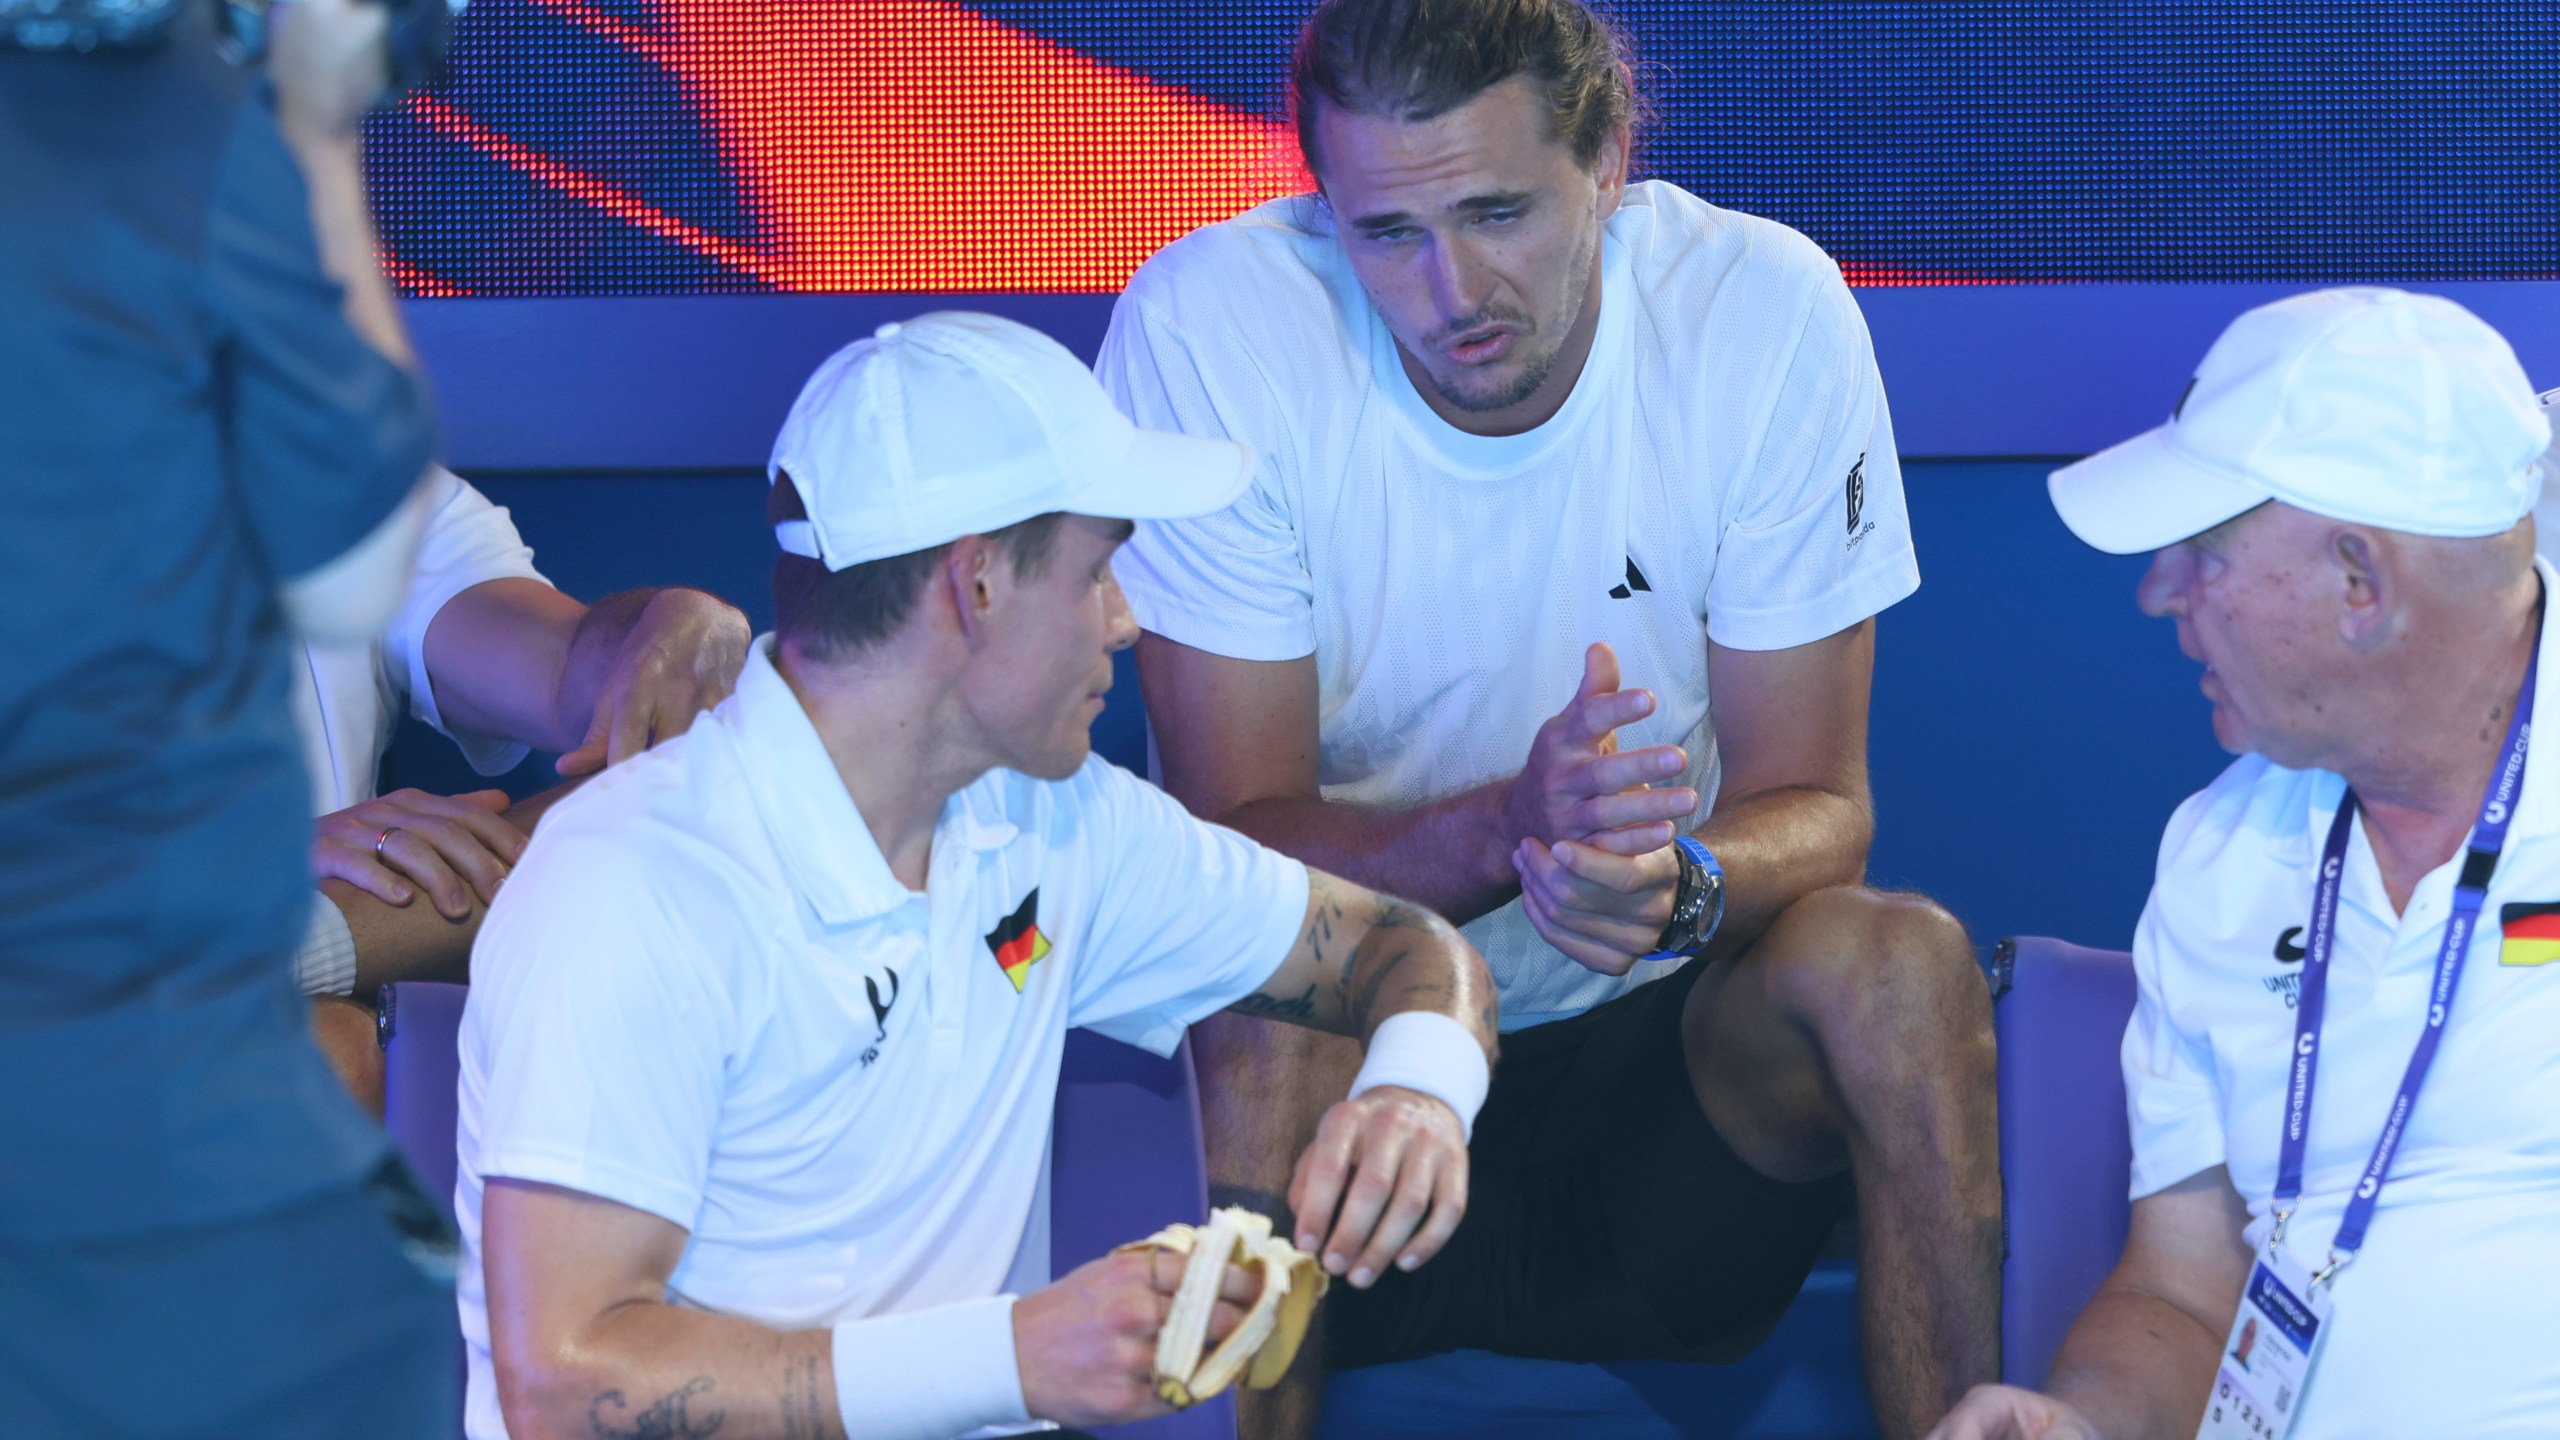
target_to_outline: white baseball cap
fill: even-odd
[[[776,525],[781,549],[819,560],[831,570],[918,551],[1058,510],[1118,519],[1182,519],[1222,510],[1241,493],[1253,469],[1250,449],[1230,441],[1139,429],[1120,414],[1091,372],[1059,343],[1023,324],[977,312],[937,312],[886,325],[833,354],[807,380],[777,436],[768,467],[769,482],[788,472],[809,517]]]
[[[2306,293],[2246,311],[2220,335],[2191,379],[2169,422],[2051,474],[2048,491],[2063,520],[2082,541],[2109,553],[2137,553],[2175,544],[2272,498],[2329,518],[2425,536],[2481,536],[2504,532],[2533,510],[2540,487],[2536,461],[2551,444],[2551,430],[2511,348],[2493,328],[2450,299],[2384,288],[2356,287]]]

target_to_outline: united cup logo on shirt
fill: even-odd
[[[1036,885],[1013,913],[1000,922],[985,938],[986,942],[1006,977],[1018,993],[1024,989],[1027,972],[1031,966],[1049,954],[1052,945],[1037,924],[1037,903],[1039,891]]]

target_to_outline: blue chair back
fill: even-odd
[[[2062,1339],[2121,1255],[2129,1223],[2130,1137],[2119,1059],[2121,1040],[2136,999],[2131,956],[2037,937],[2002,940],[1994,955],[2001,1167],[2005,1186],[2007,1251],[2003,1277],[2003,1380],[2037,1388],[2047,1379]]]

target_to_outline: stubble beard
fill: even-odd
[[[1525,403],[1545,385],[1553,372],[1566,336],[1581,317],[1579,305],[1558,332],[1559,338],[1534,355],[1524,359],[1520,372],[1507,384],[1496,390],[1454,388],[1453,382],[1426,368],[1424,372],[1441,398],[1454,409],[1474,414],[1504,411]],[[1596,245],[1587,238],[1574,256],[1572,281],[1567,292],[1587,302],[1591,272],[1596,260]],[[1471,319],[1449,329],[1459,334],[1482,321]]]

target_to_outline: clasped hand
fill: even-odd
[[[1517,839],[1511,859],[1521,885],[1524,909],[1537,932],[1560,951],[1598,974],[1621,975],[1653,948],[1670,915],[1680,869],[1671,847],[1679,822],[1696,810],[1700,798],[1691,787],[1660,784],[1682,773],[1688,757],[1676,744],[1618,751],[1615,731],[1651,715],[1656,703],[1649,691],[1620,689],[1620,669],[1609,645],[1595,642],[1586,652],[1582,684],[1565,708],[1541,727],[1523,772],[1513,781],[1508,815]]]

